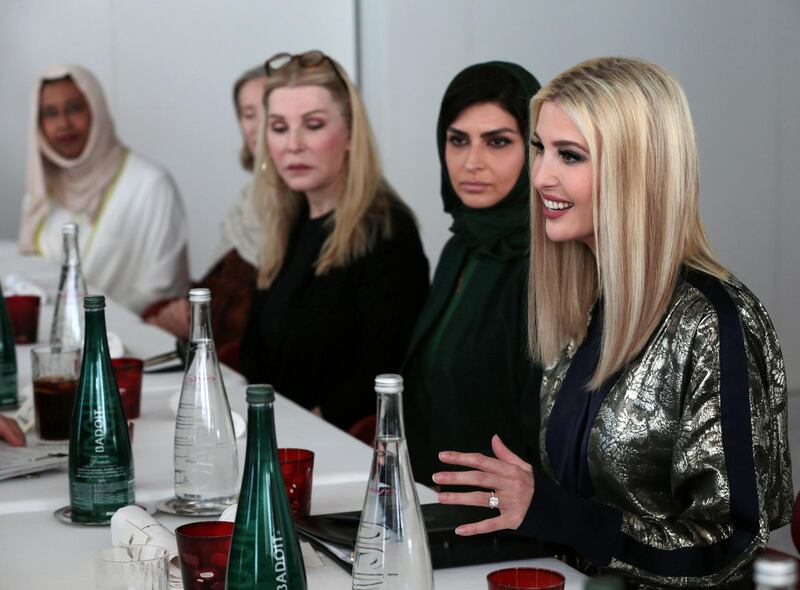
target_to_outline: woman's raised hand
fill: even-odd
[[[492,439],[492,447],[495,457],[491,457],[478,453],[464,453],[452,451],[441,451],[438,458],[444,463],[472,468],[468,471],[446,472],[439,472],[433,475],[434,482],[442,486],[453,485],[464,485],[482,488],[487,491],[479,491],[458,493],[452,492],[442,492],[438,494],[439,503],[475,506],[491,506],[491,498],[493,494],[497,499],[498,516],[473,523],[462,525],[455,529],[456,534],[466,536],[491,532],[504,529],[517,529],[522,522],[530,506],[534,492],[534,480],[532,466],[520,458],[504,445],[499,436],[495,435]]]

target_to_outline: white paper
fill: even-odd
[[[46,446],[31,445],[23,447],[12,447],[0,441],[0,480],[11,478],[65,466],[68,462],[68,446],[51,444]]]

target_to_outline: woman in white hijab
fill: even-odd
[[[133,153],[119,142],[100,85],[91,72],[79,66],[53,66],[37,80],[34,90],[27,164],[27,184],[19,237],[19,249],[24,254],[38,254],[59,262],[62,250],[61,225],[68,222],[78,223],[83,270],[89,284],[137,313],[156,300],[184,295],[188,284],[187,238],[188,232],[185,212],[174,183],[166,172]]]

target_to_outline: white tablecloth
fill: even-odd
[[[65,526],[54,518],[52,511],[69,503],[67,469],[61,469],[23,478],[0,482],[0,590],[50,590],[84,590],[93,588],[92,559],[94,552],[111,545],[108,527]],[[279,446],[308,448],[316,452],[311,511],[316,514],[361,509],[371,457],[371,448],[279,395],[275,411]],[[143,383],[141,418],[135,420],[133,444],[137,502],[154,503],[173,494],[172,440],[174,431],[174,415],[168,406],[168,399],[179,391],[182,374],[178,373],[146,374]],[[137,316],[109,300],[106,312],[108,329],[121,337],[129,355],[144,357],[172,350],[174,339],[162,331],[142,323]],[[0,275],[19,274],[53,294],[57,288],[58,266],[39,258],[19,257],[12,243],[0,242]],[[436,588],[457,590],[486,589],[486,573],[501,567],[498,563],[435,571]],[[323,555],[324,567],[308,568],[309,589],[314,590],[350,589],[350,577],[346,572]],[[502,564],[548,567],[565,573],[569,590],[582,588],[584,576],[554,559],[532,559]],[[232,408],[245,416],[244,377],[224,367],[224,379]],[[19,384],[30,383],[30,345],[17,348]],[[53,307],[49,305],[42,309],[39,334],[42,342],[49,328]],[[192,519],[157,513],[156,518],[171,529]],[[435,502],[435,493],[419,485],[421,502]],[[244,458],[244,439],[239,439],[240,468]]]

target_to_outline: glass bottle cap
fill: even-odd
[[[102,295],[88,295],[84,297],[84,309],[88,311],[91,310],[100,310],[105,308],[105,297]]]
[[[790,586],[796,582],[797,578],[797,566],[794,560],[790,556],[763,555],[754,562],[754,582],[757,584],[769,584],[783,586],[785,585]]]
[[[274,402],[275,394],[273,386],[268,384],[255,384],[251,385],[248,385],[246,389],[246,402],[251,403],[270,403]]]
[[[378,393],[385,393],[389,394],[396,393],[401,393],[403,390],[403,377],[397,374],[380,374],[375,379],[375,391]]]
[[[61,225],[61,229],[62,235],[77,235],[78,231],[78,226],[74,223],[66,223]]]
[[[206,288],[194,288],[189,291],[189,302],[207,302],[211,300],[211,293],[210,289]]]

